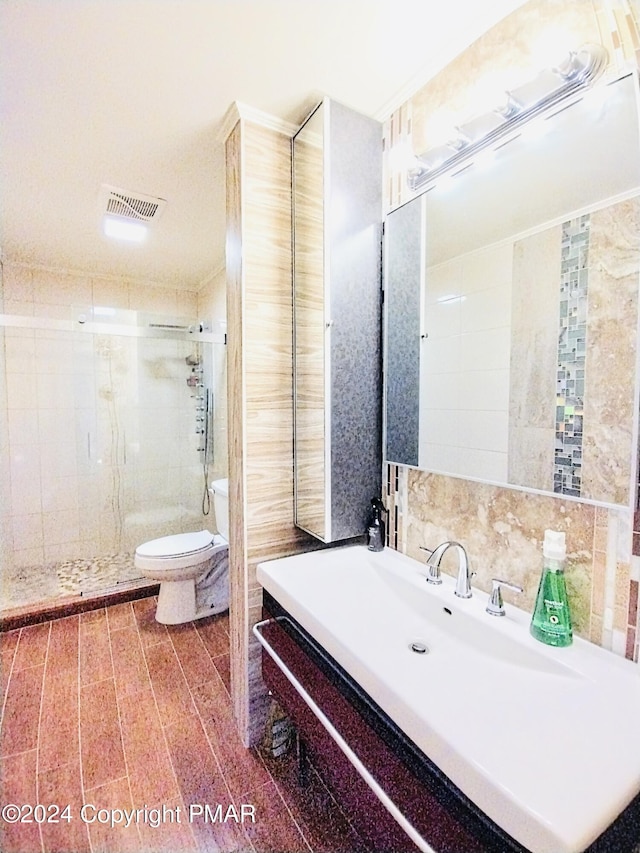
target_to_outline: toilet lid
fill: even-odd
[[[137,555],[147,557],[175,557],[200,551],[210,546],[214,540],[214,535],[206,530],[201,531],[177,534],[154,539],[139,546],[136,550]]]

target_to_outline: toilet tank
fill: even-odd
[[[228,478],[216,480],[211,482],[209,491],[213,494],[213,498],[216,522],[219,534],[224,537],[225,540],[229,541],[229,524],[228,501]]]

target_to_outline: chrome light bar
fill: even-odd
[[[542,71],[530,81],[506,93],[503,102],[487,113],[473,118],[457,126],[454,138],[445,144],[436,146],[417,156],[417,162],[414,168],[410,169],[407,176],[409,187],[415,191],[421,189],[436,178],[485,148],[500,142],[502,138],[571,95],[589,87],[605,70],[608,60],[607,50],[599,45],[586,45],[575,52],[570,52],[563,62],[553,68]]]

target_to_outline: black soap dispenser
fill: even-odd
[[[371,515],[369,520],[366,534],[367,546],[370,551],[382,551],[385,545],[385,524],[384,517],[385,509],[382,501],[378,498],[371,499]]]

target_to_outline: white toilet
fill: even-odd
[[[228,509],[228,479],[221,479],[211,483],[210,490],[213,495],[216,521],[220,533],[215,535],[206,530],[197,532],[176,534],[155,539],[140,545],[135,552],[135,565],[146,577],[161,583],[155,620],[166,625],[179,624],[223,612],[229,608],[228,542],[229,534]]]

